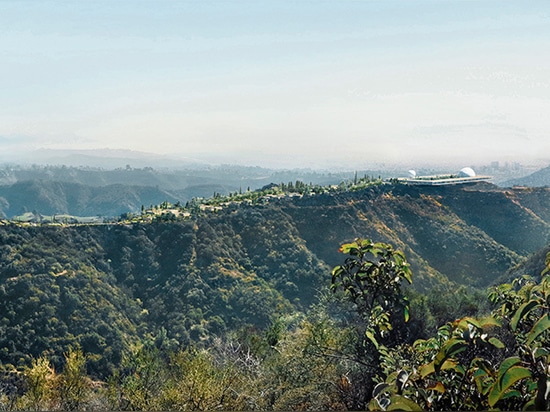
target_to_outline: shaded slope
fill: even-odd
[[[175,346],[210,342],[218,333],[248,325],[264,328],[276,314],[305,310],[315,299],[317,292],[329,288],[331,267],[342,262],[339,246],[360,236],[390,243],[405,251],[414,271],[414,287],[424,291],[440,284],[461,284],[483,287],[492,283],[547,240],[548,223],[539,215],[550,200],[548,191],[501,191],[492,186],[430,190],[402,185],[379,185],[359,191],[272,199],[261,205],[233,204],[215,212],[202,212],[187,220],[163,223],[84,226],[0,226],[0,362],[18,364],[47,350],[59,359],[70,344],[79,343],[87,353],[102,355],[92,367],[98,374],[105,373],[130,343],[143,336],[163,329],[168,343]]]
[[[487,285],[522,258],[518,252],[499,243],[481,229],[464,221],[435,197],[408,186],[399,187],[385,186],[354,193],[342,194],[327,201],[321,198],[295,201],[288,213],[295,217],[296,224],[310,249],[331,265],[337,264],[341,258],[337,252],[339,245],[356,237],[367,237],[391,243],[405,251],[416,275],[415,287],[425,289],[448,279],[463,284],[481,287]]]
[[[137,329],[140,322],[140,307],[119,289],[114,278],[108,274],[108,265],[102,248],[92,231],[86,228],[81,231],[59,228],[22,228],[14,226],[3,226],[0,231],[1,246],[0,257],[0,359],[2,363],[20,364],[31,361],[29,357],[49,353],[57,367],[61,365],[63,352],[71,345],[79,343],[90,356],[91,374],[102,374],[110,371],[113,366],[119,363],[124,349],[138,337]]]
[[[87,186],[82,184],[51,181],[22,181],[9,186],[0,186],[0,204],[1,212],[8,218],[27,212],[35,211],[43,215],[68,214],[79,216],[118,216],[124,213],[140,211],[142,205],[158,204],[164,201],[176,202],[177,198],[165,191],[156,188],[143,186],[132,186],[117,184],[98,187]]]
[[[531,203],[529,197],[525,196],[521,198],[517,196],[518,190],[478,190],[462,189],[455,187],[445,187],[427,191],[435,196],[465,222],[482,230],[497,242],[522,255],[526,255],[542,247],[550,241],[550,224],[526,206]],[[546,200],[550,200],[549,191],[545,194]]]
[[[515,179],[511,179],[502,183],[501,182],[501,186],[508,187],[516,186],[537,187],[550,186],[550,165],[533,173],[527,176],[520,178]]]

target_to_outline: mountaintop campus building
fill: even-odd
[[[403,183],[411,185],[437,186],[448,185],[453,185],[469,183],[485,182],[491,180],[493,176],[487,176],[477,175],[471,167],[464,167],[456,174],[440,175],[422,176],[418,176],[414,170],[408,170],[408,177],[397,179]]]

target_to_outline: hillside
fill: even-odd
[[[258,189],[272,182],[288,182],[297,179],[322,185],[337,184],[343,180],[352,178],[354,173],[324,173],[305,170],[294,170],[290,171],[265,169],[257,167],[223,166],[212,167],[202,166],[189,169],[154,169],[150,167],[135,168],[128,165],[122,168],[108,170],[86,167],[46,166],[21,167],[17,166],[6,166],[0,170],[0,215],[9,218],[28,212],[45,215],[62,214],[77,216],[93,216],[114,217],[126,213],[135,213],[140,211],[142,205],[146,207],[167,201],[184,203],[198,197],[210,198],[216,193],[226,194],[233,192]]]
[[[296,224],[309,247],[331,265],[337,264],[339,258],[334,245],[354,237],[367,237],[391,243],[403,249],[411,261],[421,288],[433,284],[440,274],[461,284],[484,287],[524,257],[549,243],[550,235],[550,225],[546,216],[540,216],[520,203],[535,196],[549,198],[550,191],[544,189],[534,190],[530,198],[522,192],[495,190],[495,186],[425,188],[402,186],[387,186],[375,187],[366,191],[339,195],[296,200],[284,209],[295,218]]]
[[[425,291],[438,285],[451,284],[486,287],[528,256],[549,243],[550,223],[542,205],[550,199],[550,189],[501,190],[491,185],[433,188],[410,187],[403,185],[375,185],[362,190],[277,198],[257,204],[235,203],[214,210],[198,212],[181,221],[144,223],[64,226],[60,225],[30,226],[7,223],[0,227],[1,248],[0,253],[0,361],[4,364],[19,364],[45,351],[58,359],[69,344],[78,342],[86,352],[94,355],[91,368],[103,375],[112,369],[126,347],[145,334],[165,330],[167,339],[175,346],[196,342],[207,343],[219,333],[248,325],[265,328],[275,314],[304,311],[329,284],[331,267],[343,261],[338,249],[340,244],[358,237],[368,237],[393,244],[405,252],[413,268],[415,289]]]
[[[521,178],[511,179],[501,183],[500,185],[504,187],[520,186],[531,187],[539,187],[550,186],[550,165],[533,173],[527,176]]]
[[[116,184],[98,187],[72,183],[53,181],[33,180],[35,181],[21,181],[8,186],[0,186],[0,213],[5,217],[10,218],[29,212],[45,215],[66,214],[78,216],[104,216],[108,217],[120,215],[124,213],[139,211],[142,205],[158,204],[163,201],[175,202],[179,200],[173,195],[163,190],[153,187]]]

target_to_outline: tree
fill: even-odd
[[[489,400],[491,407],[506,395],[510,396],[509,385],[510,377],[505,383],[504,378],[510,376],[519,377],[522,372],[527,386],[525,396],[528,400],[525,407],[537,410],[548,410],[550,405],[550,259],[550,251],[546,256],[544,269],[541,274],[541,279],[539,284],[526,276],[517,279],[511,284],[505,284],[493,289],[488,296],[492,302],[499,305],[493,314],[505,325],[508,348],[513,350],[515,356],[506,360],[514,360],[504,376],[490,389]],[[519,394],[512,392],[515,397]]]
[[[122,361],[121,370],[116,372],[109,382],[109,394],[110,402],[114,409],[131,410],[150,410],[163,409],[159,407],[159,400],[167,381],[167,368],[159,350],[152,342],[146,340],[145,344],[140,344],[133,347],[130,353],[125,354]]]
[[[347,397],[346,403],[353,409],[362,409],[366,407],[375,383],[374,378],[381,373],[381,357],[388,353],[387,346],[393,347],[403,342],[407,336],[407,324],[409,317],[409,307],[408,300],[401,291],[401,283],[405,281],[412,284],[412,273],[403,253],[395,250],[391,245],[384,243],[375,243],[368,239],[356,239],[354,242],[342,245],[339,251],[348,255],[343,265],[337,266],[332,270],[332,281],[331,290],[336,293],[340,292],[353,303],[361,321],[356,330],[358,335],[353,359],[358,366],[349,372],[350,383],[346,389]]]
[[[548,410],[550,406],[550,321],[549,317],[550,287],[550,252],[546,258],[546,266],[539,284],[526,277],[518,278],[514,282],[494,287],[489,293],[490,300],[497,306],[492,315],[479,319],[467,317],[448,323],[440,328],[437,334],[429,339],[416,341],[413,345],[391,349],[382,355],[383,372],[384,379],[375,387],[369,409],[374,410],[402,409],[407,410],[474,410],[498,408],[508,410]]]
[[[65,355],[65,364],[62,373],[58,376],[56,390],[61,410],[75,410],[82,409],[82,407],[88,400],[91,393],[91,382],[86,373],[86,357],[78,346],[77,348],[70,348]]]
[[[205,350],[187,350],[175,353],[170,359],[171,379],[165,387],[161,400],[161,409],[166,410],[238,410],[250,409],[243,390],[250,388],[244,386],[242,380],[244,375],[232,365],[216,364],[211,354]]]
[[[44,356],[32,360],[32,365],[26,369],[24,373],[27,383],[27,390],[24,401],[24,409],[37,410],[49,409],[48,404],[53,395],[54,384],[56,377],[54,370],[49,360]]]
[[[336,266],[332,272],[332,292],[341,291],[356,305],[357,311],[366,323],[365,335],[378,348],[381,343],[394,345],[401,342],[405,338],[402,326],[409,320],[409,305],[408,300],[401,291],[401,284],[404,280],[412,284],[412,273],[404,255],[401,251],[396,251],[391,245],[384,243],[375,243],[368,239],[356,239],[354,242],[342,245],[339,251],[349,255],[345,260],[344,265]]]

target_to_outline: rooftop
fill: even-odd
[[[451,185],[482,182],[488,181],[492,179],[492,176],[488,176],[476,175],[472,168],[466,167],[462,169],[456,174],[441,175],[421,176],[417,176],[415,170],[409,170],[407,178],[399,178],[399,181],[412,185],[438,186],[447,185]]]

